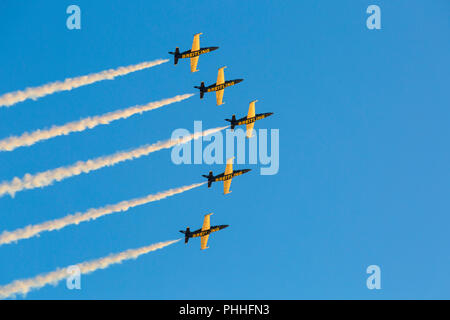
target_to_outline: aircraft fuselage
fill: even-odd
[[[229,226],[230,225],[220,225],[216,226],[211,226],[210,229],[204,230],[199,229],[195,231],[189,233],[188,236],[190,238],[200,237],[205,236],[223,229]]]
[[[247,125],[255,122],[258,120],[260,120],[270,116],[274,114],[271,112],[267,113],[261,113],[249,118],[247,116],[240,119],[236,120],[235,115],[232,116],[232,119],[224,119],[227,121],[231,123],[231,130],[234,130],[235,126],[242,125]]]
[[[223,173],[213,177],[212,180],[214,182],[221,181],[225,181],[231,179],[236,176],[238,176],[250,171],[250,169],[244,169],[242,170],[235,170],[231,173],[226,175]]]
[[[208,179],[208,188],[210,188],[213,182],[230,180],[231,179],[236,176],[238,176],[248,172],[252,170],[250,169],[244,169],[240,170],[235,170],[228,174],[223,173],[215,176],[212,173],[212,171],[209,172],[209,175],[201,175],[204,177]]]
[[[272,115],[274,113],[260,113],[262,114],[257,114],[253,117],[249,118],[245,117],[240,119],[236,121],[235,125],[240,125],[253,123],[259,120],[263,119]]]
[[[235,80],[230,80],[226,81],[222,84],[217,85],[215,84],[211,85],[207,87],[202,91],[206,92],[210,92],[219,91],[224,89],[227,87],[232,86],[243,81],[243,79],[237,79]]]
[[[202,54],[204,54],[218,49],[220,47],[205,47],[207,48],[202,48],[198,50],[194,51],[190,50],[180,53],[179,58],[191,58],[199,56]]]

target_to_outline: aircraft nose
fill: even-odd
[[[242,82],[244,79],[238,79],[234,82],[238,83]]]
[[[219,48],[217,45],[216,47],[212,47],[211,50],[212,51],[219,49]]]
[[[223,228],[225,228],[229,227],[229,225],[223,225]]]

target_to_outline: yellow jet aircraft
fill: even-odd
[[[251,102],[250,102],[247,116],[237,120],[234,114],[232,115],[232,119],[224,119],[227,121],[231,123],[231,130],[234,130],[235,126],[239,125],[246,124],[246,134],[247,138],[251,138],[253,130],[254,124],[257,120],[263,119],[272,115],[274,114],[272,112],[266,113],[255,114],[255,103],[259,100],[255,100]]]
[[[198,60],[200,55],[206,53],[211,52],[218,49],[220,47],[212,47],[200,48],[200,36],[203,33],[199,33],[194,35],[194,37],[192,45],[192,49],[187,51],[180,53],[179,47],[176,47],[175,52],[170,52],[168,53],[174,55],[174,62],[175,66],[178,62],[178,59],[189,58],[190,58],[191,70],[191,72],[195,72],[200,71],[197,68]]]
[[[200,86],[194,86],[194,88],[196,88],[200,90],[200,99],[203,99],[205,91],[206,92],[216,92],[216,102],[217,106],[219,106],[223,104],[223,99],[224,89],[227,87],[232,86],[243,81],[245,79],[238,79],[225,81],[224,72],[224,68],[225,70],[226,66],[219,68],[218,72],[217,81],[216,83],[206,87],[203,81]]]
[[[241,175],[250,171],[252,170],[250,169],[237,170],[233,170],[233,163],[234,157],[227,159],[227,161],[226,168],[224,173],[214,176],[211,170],[208,175],[201,175],[204,177],[208,179],[208,188],[210,188],[212,183],[212,182],[223,181],[224,181],[224,195],[225,195],[232,192],[230,191],[229,190],[231,185],[231,181],[233,177]]]
[[[189,227],[187,227],[185,231],[180,230],[180,232],[184,234],[185,236],[185,242],[187,245],[189,238],[200,237],[201,237],[201,250],[208,249],[207,244],[209,237],[210,234],[217,231],[221,230],[229,226],[229,225],[210,226],[210,216],[214,213],[210,213],[210,214],[205,215],[202,228],[195,231],[191,232]]]

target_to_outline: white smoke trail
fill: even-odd
[[[13,281],[12,283],[2,286],[0,286],[0,298],[13,297],[18,294],[26,295],[29,292],[34,289],[39,289],[49,284],[53,284],[55,285],[62,280],[66,279],[70,274],[68,271],[68,267],[61,269],[59,268],[55,271],[39,275],[33,278]],[[100,269],[104,269],[113,264],[117,264],[129,259],[135,259],[142,255],[165,247],[180,241],[180,239],[162,242],[136,249],[132,249],[119,253],[110,255],[106,257],[81,263],[77,265],[79,267],[82,274],[88,274]]]
[[[36,100],[41,97],[62,91],[68,91],[82,86],[87,85],[104,80],[111,80],[118,76],[122,76],[130,73],[148,68],[170,61],[166,59],[157,59],[157,60],[145,62],[134,65],[112,69],[73,78],[68,78],[63,81],[64,82],[58,81],[50,83],[37,87],[30,87],[24,90],[21,90],[4,94],[0,96],[0,107],[9,107],[17,103],[30,99]]]
[[[21,178],[15,177],[13,180],[0,183],[0,196],[7,194],[14,196],[16,192],[22,191],[28,189],[32,189],[51,185],[53,182],[58,181],[105,167],[114,165],[121,162],[138,158],[163,149],[167,149],[179,144],[181,144],[209,135],[229,127],[225,126],[199,132],[177,139],[162,141],[150,145],[146,145],[129,151],[122,152],[118,152],[112,155],[97,158],[85,161],[80,161],[72,165],[49,170],[32,175],[28,174]]]
[[[171,98],[149,103],[145,105],[139,105],[125,109],[107,113],[99,116],[89,117],[78,121],[70,122],[60,126],[53,126],[49,129],[37,130],[30,133],[26,132],[19,136],[13,136],[0,140],[0,151],[11,151],[19,147],[30,146],[40,141],[50,139],[58,136],[67,135],[73,132],[80,132],[87,129],[91,129],[99,125],[104,125],[120,119],[125,119],[139,113],[140,114],[144,112],[156,109],[166,105],[185,100],[194,95],[192,94],[184,94]]]
[[[0,236],[0,245],[18,241],[22,239],[27,239],[46,231],[50,231],[59,230],[69,225],[77,225],[82,222],[94,220],[100,217],[118,212],[124,212],[134,207],[161,200],[168,197],[199,187],[205,184],[206,182],[199,183],[172,189],[155,194],[151,194],[144,197],[138,198],[99,208],[90,209],[83,213],[79,212],[74,214],[68,215],[62,218],[48,221],[37,225],[30,225],[20,229],[15,230],[11,232],[5,230]]]

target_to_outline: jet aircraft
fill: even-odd
[[[221,230],[229,226],[230,225],[224,225],[210,226],[210,216],[214,213],[210,213],[210,214],[205,215],[202,228],[191,232],[189,227],[187,227],[185,231],[180,230],[180,232],[184,234],[185,236],[185,243],[187,244],[189,240],[189,238],[201,237],[201,250],[208,249],[207,244],[209,237],[210,234],[217,231]]]
[[[191,72],[198,72],[197,67],[199,56],[206,53],[211,52],[218,49],[220,47],[210,47],[200,48],[200,35],[203,33],[199,33],[194,35],[193,43],[192,45],[192,49],[180,53],[179,47],[176,47],[175,52],[170,52],[168,53],[174,55],[174,65],[177,65],[179,59],[190,58]]]
[[[241,175],[250,171],[252,170],[250,169],[237,170],[233,170],[233,161],[234,157],[227,159],[227,162],[225,172],[215,176],[213,174],[211,170],[208,175],[201,175],[204,177],[208,179],[208,188],[210,188],[212,183],[212,182],[223,181],[224,181],[224,194],[232,193],[229,190],[231,185],[231,181],[233,177]]]
[[[250,102],[247,116],[237,120],[234,114],[232,115],[232,119],[224,119],[227,121],[231,123],[231,130],[234,130],[235,126],[246,124],[246,134],[247,138],[251,138],[253,130],[254,124],[257,120],[263,119],[272,115],[274,114],[272,112],[268,113],[264,113],[256,114],[255,116],[255,103],[259,100],[255,100],[251,102]]]
[[[218,70],[217,82],[207,87],[205,85],[202,81],[200,86],[194,86],[194,88],[196,88],[200,90],[200,99],[203,99],[205,91],[206,92],[211,92],[215,91],[216,93],[216,102],[217,106],[219,106],[223,104],[223,99],[224,89],[227,87],[232,86],[243,81],[243,79],[238,79],[225,81],[224,72],[225,67],[226,69],[226,65]]]

